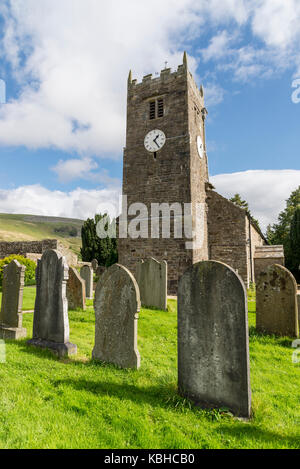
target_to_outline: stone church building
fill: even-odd
[[[129,223],[138,216],[137,204],[145,204],[149,237],[118,237],[119,263],[127,267],[135,276],[137,261],[153,256],[159,261],[166,260],[168,264],[168,294],[177,294],[178,280],[188,267],[199,261],[208,259],[221,261],[233,267],[243,279],[246,285],[255,281],[255,269],[254,265],[255,253],[264,246],[263,255],[266,259],[271,253],[272,261],[283,263],[283,251],[277,249],[274,259],[274,247],[268,246],[262,234],[245,211],[217,193],[209,182],[208,163],[205,136],[205,121],[207,113],[204,102],[204,91],[202,86],[198,87],[188,69],[187,57],[184,53],[183,64],[173,73],[168,69],[163,70],[158,78],[146,75],[140,83],[132,79],[131,71],[128,80],[127,125],[126,146],[124,150],[123,183],[123,195],[127,196],[128,213],[122,215]],[[174,236],[174,222],[171,228],[171,237],[164,239],[160,236],[151,236],[151,224],[154,218],[151,210],[152,204],[180,204],[184,214],[184,206],[189,203],[192,208],[191,215],[193,231],[201,230],[201,243],[188,250],[186,242],[191,241],[184,232],[180,238]],[[203,207],[200,230],[196,210],[197,205]],[[160,212],[158,217],[163,223],[163,216]],[[146,219],[140,214],[144,224]]]

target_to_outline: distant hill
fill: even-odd
[[[24,241],[48,239],[57,239],[78,255],[80,251],[81,243],[81,228],[84,222],[83,220],[55,217],[51,217],[28,215],[0,214],[0,241],[6,241],[10,242],[15,241]]]

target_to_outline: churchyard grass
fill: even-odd
[[[233,418],[224,410],[206,411],[192,406],[189,401],[178,396],[176,391],[177,373],[176,345],[177,341],[176,314],[177,305],[175,300],[168,300],[169,312],[145,310],[140,312],[138,339],[141,362],[140,370],[122,370],[113,366],[93,363],[90,359],[94,341],[94,320],[93,303],[89,299],[86,312],[70,311],[70,340],[78,345],[78,355],[69,359],[58,360],[48,352],[26,346],[26,340],[6,343],[6,363],[0,364],[0,448],[162,448],[187,449],[198,448],[300,448],[300,413],[299,390],[300,364],[292,364],[291,339],[260,335],[255,332],[255,309],[251,301],[249,315],[250,337],[251,372],[253,418],[248,423]],[[34,289],[26,287],[24,291],[24,303],[27,309],[34,309]],[[23,324],[31,338],[33,314],[24,314]]]
[[[36,288],[34,287],[25,287],[24,291],[23,300],[23,305],[22,310],[24,311],[33,310],[34,308],[35,299],[36,293]],[[2,290],[0,288],[0,306],[1,304],[2,294]]]

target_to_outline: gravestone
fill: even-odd
[[[75,268],[71,267],[69,270],[69,278],[67,282],[67,292],[68,306],[69,310],[75,310],[79,308],[85,310],[86,310],[86,303],[85,282],[80,276],[78,272]]]
[[[69,342],[68,302],[66,295],[66,285],[68,278],[68,266],[62,254],[54,250],[46,250],[38,263],[36,273],[36,278],[37,288],[34,313],[33,332],[33,338],[27,344],[42,348],[47,348],[60,357],[76,354],[77,350],[77,346]]]
[[[22,312],[23,294],[25,271],[25,266],[21,265],[14,259],[9,265],[5,266],[3,274],[2,295],[2,299],[0,317],[0,339],[8,339],[17,340],[27,336],[27,330],[22,327]]]
[[[167,310],[167,262],[165,261],[159,262],[153,258],[140,261],[137,265],[137,269],[136,278],[140,291],[142,305],[149,307],[153,307],[162,310]]]
[[[98,263],[97,259],[93,259],[91,264],[92,266],[93,271],[96,272],[96,271],[98,267]]]
[[[95,314],[96,318],[95,341],[95,346],[93,350],[93,358],[97,360],[114,364],[122,368],[139,368],[140,364],[140,357],[137,346],[137,326],[138,316],[140,309],[140,297],[137,283],[132,274],[124,267],[116,263],[104,273],[97,284],[94,303]]]
[[[275,264],[268,267],[259,276],[256,285],[256,329],[261,332],[280,336],[299,337],[297,294],[297,284],[295,278],[288,269],[280,265]]]
[[[86,265],[85,265],[81,268],[80,273],[80,275],[83,280],[85,281],[86,291],[86,299],[93,299],[93,270],[90,266]]]
[[[106,267],[102,266],[98,266],[96,271],[96,275],[99,279],[100,277],[107,269]]]
[[[178,298],[178,381],[180,394],[189,398],[198,405],[205,407],[226,407],[238,416],[249,418],[251,409],[251,399],[248,329],[247,298],[245,287],[241,279],[232,268],[222,263],[214,261],[204,261],[196,264],[185,272],[179,281]]]

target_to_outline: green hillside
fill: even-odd
[[[6,241],[10,242],[17,241],[27,241],[47,239],[57,239],[78,255],[80,251],[81,243],[81,228],[83,224],[83,220],[54,217],[47,217],[30,215],[0,214],[0,241]]]

